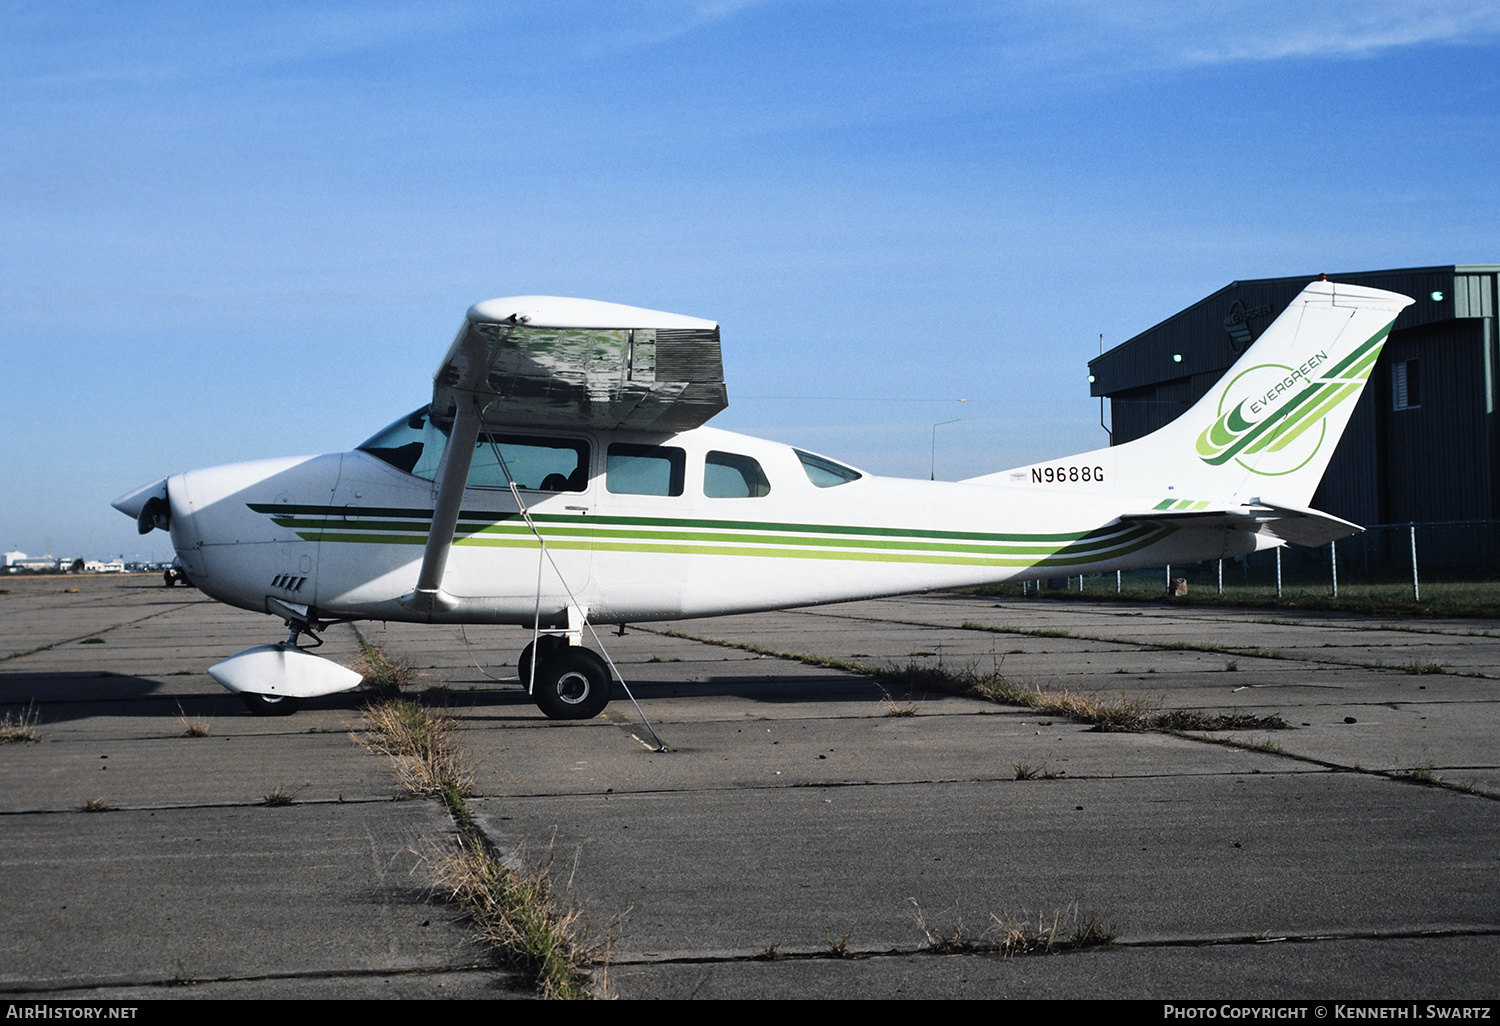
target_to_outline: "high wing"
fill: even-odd
[[[727,406],[717,322],[612,303],[561,297],[523,296],[493,299],[473,305],[434,378],[432,421],[451,429],[435,480],[437,497],[416,588],[402,603],[416,611],[453,608],[454,602],[441,587],[479,431],[507,425],[540,425],[675,432],[698,427]]]
[[[1205,508],[1191,509],[1160,508],[1123,514],[1118,519],[1120,523],[1178,527],[1232,529],[1267,535],[1279,540],[1311,547],[1317,547],[1365,530],[1358,525],[1323,512],[1305,508],[1276,505],[1253,499],[1248,503],[1234,506],[1199,504]]]
[[[548,296],[523,296],[488,300],[474,305],[435,375],[432,411],[438,421],[447,421],[475,398],[482,400],[486,425],[539,425],[674,432],[698,427],[727,406],[718,326],[714,321],[611,303]]]

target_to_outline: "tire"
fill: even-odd
[[[287,716],[297,711],[303,700],[298,698],[247,692],[243,692],[239,695],[247,709],[253,714],[263,716]]]
[[[175,577],[170,569],[164,572],[164,587],[173,587],[176,582]]]
[[[528,643],[518,658],[517,665],[518,675],[521,685],[525,688],[529,683],[530,671],[533,648],[533,643]],[[545,656],[553,654],[562,649],[568,647],[564,639],[556,636],[543,634],[539,638],[540,647]]]
[[[533,700],[549,719],[590,719],[600,714],[608,704],[611,681],[606,664],[589,649],[566,647],[546,658],[538,667]]]

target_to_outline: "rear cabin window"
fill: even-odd
[[[607,490],[615,494],[678,496],[683,493],[685,473],[685,452],[682,448],[617,443],[608,446],[605,481]]]
[[[820,488],[828,488],[848,483],[863,477],[860,472],[820,456],[794,449],[796,454],[812,484]]]
[[[705,459],[704,492],[706,497],[738,498],[766,496],[770,490],[770,485],[759,463],[753,457],[710,450]]]
[[[586,490],[590,460],[590,443],[579,439],[507,435],[480,430],[466,483],[468,487],[507,488],[512,477],[520,488],[536,491],[576,492]],[[426,406],[391,425],[358,447],[404,472],[428,480],[435,480],[451,426],[434,424]]]

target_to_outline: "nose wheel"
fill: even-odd
[[[302,705],[302,699],[284,696],[247,692],[243,692],[239,695],[247,709],[254,714],[264,716],[283,716],[292,714]]]
[[[607,664],[590,649],[559,644],[550,651],[543,649],[543,657],[537,666],[532,698],[549,719],[590,719],[600,714],[609,703],[611,679]],[[525,672],[521,678],[524,685],[530,676],[529,650],[523,654]]]

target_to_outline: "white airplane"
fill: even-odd
[[[257,713],[286,714],[306,698],[356,687],[360,676],[296,645],[335,623],[358,620],[527,626],[534,634],[518,662],[521,679],[549,718],[589,718],[609,701],[610,663],[582,644],[585,623],[631,623],[760,611],[914,592],[1226,558],[1285,544],[1321,545],[1362,528],[1307,507],[1396,317],[1412,300],[1397,294],[1320,280],[1309,285],[1200,401],[1168,426],[1132,442],[953,483],[878,477],[806,450],[703,426],[727,404],[715,322],[603,302],[536,296],[496,299],[473,305],[435,377],[431,401],[349,452],[228,465],[172,475],[114,501],[145,532],[164,527],[191,582],[218,601],[284,618],[290,639],[241,652],[208,671]]]

